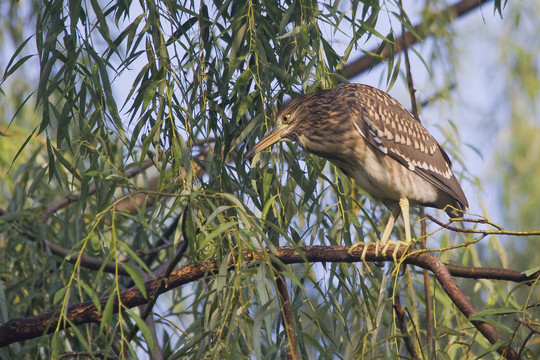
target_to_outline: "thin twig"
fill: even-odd
[[[428,359],[435,359],[435,344],[433,330],[433,319],[432,304],[430,288],[431,288],[429,271],[423,268],[424,290],[426,313],[426,338],[427,343]],[[427,249],[426,239],[427,229],[427,225],[425,219],[421,223],[421,234],[422,238],[421,245],[422,249]],[[420,215],[423,220],[424,218],[425,212],[424,206],[420,210]]]
[[[279,271],[276,278],[276,286],[278,294],[278,297],[283,316],[283,324],[286,334],[288,346],[286,350],[286,358],[289,360],[297,360],[301,358],[297,352],[297,342],[296,335],[293,322],[293,317],[291,309],[291,304],[289,295],[284,275]]]
[[[523,236],[531,236],[540,235],[540,230],[522,231],[517,231],[505,230],[501,227],[485,219],[480,220],[476,219],[460,218],[455,218],[446,223],[444,223],[432,216],[428,214],[425,216],[438,225],[444,228],[455,232],[464,233],[469,233],[487,235],[500,235]],[[481,223],[490,225],[498,228],[498,230],[484,230],[472,229],[460,228],[449,225],[452,223],[457,220],[465,223],[469,222],[474,223]]]
[[[540,336],[540,327],[536,325],[534,325],[528,320],[519,317],[514,320],[526,327],[534,333],[539,334]]]
[[[50,215],[76,201],[80,198],[81,194],[79,191],[79,193],[73,194],[60,199],[47,206],[44,216],[46,218]],[[127,170],[125,173],[126,178],[130,178],[136,175],[150,167],[154,163],[149,158],[141,163],[141,165]],[[88,195],[92,195],[95,193],[96,189],[95,185],[91,185],[88,191]]]

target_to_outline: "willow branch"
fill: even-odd
[[[342,73],[345,78],[350,79],[368,70],[378,63],[389,58],[390,54],[396,54],[403,50],[403,44],[409,46],[413,45],[420,40],[410,32],[405,32],[394,40],[393,51],[390,51],[389,46],[385,47],[381,53],[379,59],[370,55],[364,55],[344,67]],[[454,17],[460,17],[488,2],[490,0],[464,0],[448,7],[432,18],[440,18],[442,14],[450,14]],[[414,26],[414,32],[422,38],[435,34],[436,27],[430,27],[430,23],[426,22]],[[367,52],[372,54],[377,53],[377,47]]]
[[[93,270],[98,270],[102,268],[104,272],[121,275],[122,276],[129,276],[129,274],[123,267],[122,263],[117,264],[114,262],[106,262],[102,259],[85,254],[80,255],[73,250],[67,249],[48,240],[44,239],[43,242],[49,248],[53,254],[62,258],[66,261],[72,264],[76,264],[80,256],[80,266]],[[136,266],[134,267],[142,271],[143,270]]]

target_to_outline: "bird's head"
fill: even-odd
[[[294,99],[286,103],[275,115],[275,124],[273,129],[265,136],[246,154],[245,159],[249,158],[278,142],[286,141],[289,142],[299,140],[299,137],[304,136],[309,132],[310,124],[313,117],[308,115],[312,112],[309,105],[314,105],[311,99],[315,94],[307,94]]]

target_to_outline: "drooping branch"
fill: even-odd
[[[344,77],[349,79],[366,71],[381,61],[388,58],[391,53],[386,47],[381,54],[381,59],[375,58],[369,55],[365,55],[352,62],[344,67],[343,72]],[[456,18],[464,15],[488,2],[488,0],[463,0],[441,11],[441,13],[451,14]],[[146,201],[146,206],[152,205],[155,196],[142,192],[138,192],[131,197],[128,197],[117,206],[124,209],[132,214],[136,213],[136,206]],[[48,205],[43,215],[46,218],[81,198],[79,193],[63,197]],[[396,38],[393,53],[396,54],[404,50],[408,46],[414,45],[419,40],[410,32],[403,32],[402,35]],[[210,149],[202,144],[198,144],[202,149],[201,153],[197,158],[193,159],[193,166],[200,175],[204,174],[205,169],[200,165],[206,157]],[[127,170],[125,174],[126,178],[131,178],[147,170],[153,163],[149,158],[140,165]],[[51,242],[45,241],[46,244],[57,256],[66,257],[69,262],[74,257],[70,256],[71,251]],[[98,270],[101,266],[101,262],[98,258],[93,258],[83,255],[83,261],[80,266]],[[431,33],[425,33],[424,28],[430,28],[423,23],[414,26],[414,31],[424,37],[431,35]],[[115,271],[115,266],[111,263],[106,266],[105,271]],[[93,195],[96,190],[95,186],[91,185],[87,195]],[[150,182],[151,186],[157,182],[153,178]],[[377,49],[373,49],[369,52],[375,53]],[[122,275],[128,275],[122,269]]]
[[[0,326],[0,347],[20,341],[38,337],[44,334],[53,332],[61,320],[60,329],[67,327],[71,324],[76,326],[88,323],[96,323],[101,321],[101,314],[91,300],[73,306],[68,309],[65,316],[70,322],[60,319],[57,312],[51,312],[27,318],[12,319]],[[476,313],[476,308],[457,285],[452,276],[454,271],[461,267],[455,266],[447,266],[437,257],[428,253],[408,250],[404,263],[427,269],[433,273],[451,300],[466,317],[470,317]],[[348,253],[349,248],[341,246],[316,246],[302,247],[299,252],[295,247],[290,246],[277,248],[277,252],[270,254],[284,264],[289,264],[309,262],[359,262],[363,249],[363,245],[359,245],[352,255]],[[145,283],[146,294],[162,293],[203,278],[207,274],[212,274],[218,271],[219,263],[207,260],[185,266],[172,271],[164,287],[162,284],[163,278],[157,278]],[[137,287],[132,287],[121,292],[120,296],[123,307],[130,308],[144,304],[148,301]],[[366,261],[373,262],[393,261],[392,255],[393,249],[391,245],[385,257],[381,254],[382,248],[376,249],[371,243],[366,252]],[[493,344],[503,339],[490,324],[474,320],[473,325]],[[540,271],[528,277],[514,270],[509,271],[505,280],[520,281],[532,281],[540,276]],[[245,251],[243,257],[246,262],[260,261],[265,250],[260,250],[256,252]],[[497,350],[509,359],[515,359],[515,352],[509,347],[503,346]],[[230,269],[236,268],[233,260],[237,257],[232,256],[229,265]],[[103,309],[108,299],[107,297],[100,300],[101,309]],[[118,304],[115,299],[114,311],[118,311]],[[471,268],[465,268],[470,270],[470,278],[475,275]],[[403,256],[403,247],[398,256]],[[519,275],[512,279],[510,274]]]
[[[380,55],[380,59],[369,55],[364,55],[343,67],[343,75],[346,79],[350,79],[370,69],[382,60],[388,59],[389,55],[392,53],[396,54],[400,52],[405,48],[402,44],[409,46],[413,45],[419,41],[411,32],[407,31],[395,39],[394,51],[390,52],[388,48],[384,49]],[[463,0],[441,11],[441,13],[451,14],[457,18],[462,16],[490,1],[491,0]],[[45,216],[52,214],[79,199],[80,194],[74,194],[62,198],[48,205],[45,212]],[[132,168],[126,171],[126,177],[129,178],[141,173],[152,165],[152,161],[147,158],[140,166]],[[429,29],[428,24],[422,23],[414,26],[414,31],[424,37],[434,34],[432,33],[425,33],[424,29]],[[95,193],[95,186],[92,185],[87,193],[91,195]],[[367,53],[376,53],[378,49],[372,49]],[[202,160],[207,155],[203,153],[201,157]],[[199,171],[204,172],[204,169],[196,169]],[[201,164],[195,158],[196,164]]]

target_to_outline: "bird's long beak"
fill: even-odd
[[[251,158],[251,157],[265,149],[270,146],[280,141],[286,141],[286,139],[282,137],[283,130],[285,130],[286,126],[278,126],[265,136],[245,155],[245,159]]]

